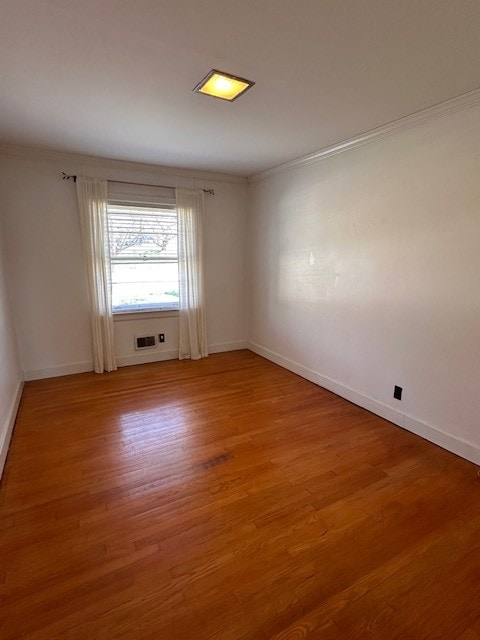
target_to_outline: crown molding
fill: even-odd
[[[21,157],[27,159],[68,165],[65,170],[75,172],[79,166],[97,167],[108,170],[135,172],[156,176],[161,175],[168,175],[202,181],[210,181],[234,183],[247,183],[247,177],[220,173],[150,164],[140,163],[101,157],[64,152],[41,148],[9,144],[0,144],[0,155]]]
[[[255,183],[266,179],[277,174],[322,160],[338,154],[376,141],[425,124],[443,116],[480,105],[480,88],[427,108],[348,139],[299,158],[273,167],[249,177],[247,182]]]

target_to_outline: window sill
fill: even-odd
[[[116,322],[130,321],[146,319],[151,319],[171,317],[179,317],[179,310],[156,310],[147,311],[145,310],[139,311],[117,312],[113,313],[113,321]]]

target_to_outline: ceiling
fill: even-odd
[[[334,144],[427,107],[480,87],[480,2],[474,0],[18,0],[0,0],[0,142],[127,160],[222,172],[246,176]],[[191,92],[212,67],[255,81],[256,85],[236,102],[228,103]]]

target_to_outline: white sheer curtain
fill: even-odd
[[[179,274],[179,329],[180,333],[179,348],[179,359],[191,358],[195,360],[208,356],[205,312],[203,262],[203,236],[204,194],[203,190],[176,189],[176,202],[178,218],[178,252]]]
[[[114,353],[113,314],[112,313],[107,208],[107,181],[79,176],[76,181],[85,256],[86,260],[88,289],[91,311],[95,373],[117,370]]]

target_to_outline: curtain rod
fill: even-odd
[[[114,180],[106,180],[109,182],[119,184],[123,184],[139,186],[164,188],[173,189],[176,187],[162,185],[158,185],[143,183],[128,182],[124,181]],[[77,179],[77,175],[69,175],[61,171],[63,180],[71,180],[75,183]],[[206,193],[213,196],[216,194],[213,188],[210,189],[201,189]]]

